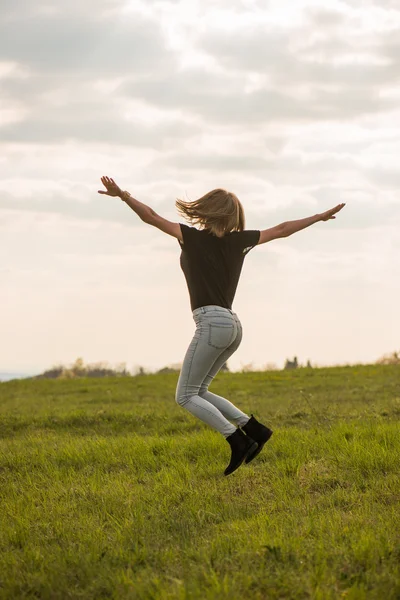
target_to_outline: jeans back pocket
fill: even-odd
[[[229,322],[225,324],[221,323],[209,323],[209,336],[208,343],[213,347],[218,349],[222,349],[228,347],[233,341],[235,335],[235,331],[234,324]]]

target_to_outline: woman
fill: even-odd
[[[122,191],[111,178],[102,176],[101,180],[107,191],[98,190],[100,194],[120,197],[145,222],[176,238],[182,249],[180,263],[187,283],[196,331],[185,356],[176,391],[176,401],[194,415],[218,431],[225,437],[231,448],[231,460],[224,472],[225,476],[232,473],[244,462],[248,463],[256,457],[272,434],[271,430],[254,417],[242,412],[228,400],[209,391],[208,387],[222,366],[239,346],[242,338],[242,327],[237,314],[232,311],[232,305],[245,256],[251,248],[278,238],[286,237],[319,221],[335,219],[334,214],[341,210],[345,204],[341,204],[325,212],[308,218],[286,222],[265,230],[245,230],[245,219],[242,205],[235,195],[223,189],[215,189],[194,202],[176,201],[177,210],[193,225],[198,224],[200,229],[164,219],[149,207],[135,199],[126,191]]]

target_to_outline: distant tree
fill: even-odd
[[[71,370],[72,374],[74,377],[81,376],[85,373],[85,369],[84,362],[82,357],[78,357],[75,361],[70,370]]]
[[[400,359],[399,352],[395,351],[390,354],[386,354],[376,361],[376,364],[386,365],[390,364],[395,365],[400,365]]]
[[[156,374],[160,374],[177,373],[178,371],[178,370],[174,368],[170,367],[167,366],[167,367],[162,368],[157,371],[156,370]]]
[[[135,369],[134,374],[135,375],[145,375],[146,373],[146,372],[143,366],[139,366]]]
[[[64,369],[65,368],[61,365],[57,365],[47,370],[42,374],[32,377],[35,378],[44,378],[55,379],[60,377]]]
[[[293,369],[298,368],[299,365],[298,364],[297,357],[295,356],[293,361],[291,361],[288,359],[286,359],[284,369]]]
[[[182,363],[174,363],[167,366],[160,369],[161,370],[156,371],[156,374],[175,373],[177,373],[180,371],[182,367]]]
[[[156,374],[158,374],[179,373],[182,367],[182,363],[175,363],[164,367],[156,371]],[[221,371],[225,372],[229,372],[229,368],[227,362],[225,362],[222,366],[220,370]]]
[[[126,367],[126,362],[122,362],[118,364],[116,368],[116,372],[122,376],[128,376],[130,375]]]

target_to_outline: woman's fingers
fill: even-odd
[[[327,213],[334,214],[340,211],[345,205],[344,203],[338,205],[329,211]]]
[[[117,186],[113,179],[106,176],[102,176],[101,179],[102,183],[107,187],[113,185]]]
[[[107,189],[112,185],[108,177],[103,176],[102,178],[101,176],[101,180],[103,184]]]
[[[335,207],[326,211],[325,216],[326,214],[326,219],[324,220],[332,219],[336,219],[335,215],[334,217],[333,215],[340,211],[345,205],[345,203],[341,203]]]
[[[109,195],[109,188],[110,184],[107,177],[105,176],[103,176],[100,178],[104,186],[106,187],[107,191],[102,190],[98,190],[99,195],[100,194]]]

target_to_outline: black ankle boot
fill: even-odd
[[[249,437],[250,439],[255,441],[258,443],[258,447],[253,451],[249,452],[245,460],[246,464],[255,458],[260,452],[265,444],[269,439],[273,432],[267,427],[257,421],[252,414],[250,419],[242,428]]]
[[[228,466],[224,471],[224,475],[228,475],[234,472],[242,463],[250,451],[251,452],[256,451],[258,445],[251,437],[246,435],[239,427],[235,432],[226,438],[231,447],[232,453],[230,462]]]

